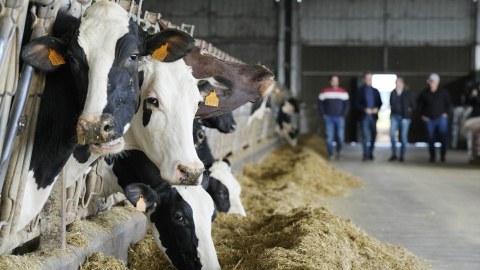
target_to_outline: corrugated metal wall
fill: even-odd
[[[214,44],[216,47],[245,62],[251,64],[261,63],[272,69],[276,69],[277,25],[277,10],[275,1],[264,0],[260,1],[256,0],[229,1],[221,0],[171,0],[167,1],[145,0],[143,3],[144,10],[148,10],[154,12],[160,12],[162,16],[176,24],[180,25],[181,23],[194,24],[195,28],[194,36],[208,41]]]
[[[473,16],[475,3],[471,0],[405,0],[401,1],[383,0],[319,0],[311,1],[305,0],[300,6],[302,31],[301,36],[304,44],[313,45],[381,45],[385,44],[396,45],[469,45],[474,39],[474,31]]]

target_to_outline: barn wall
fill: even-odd
[[[143,10],[161,13],[163,17],[178,25],[185,23],[195,25],[194,37],[203,39],[210,42],[223,51],[249,64],[254,64],[261,63],[272,69],[276,69],[277,25],[277,9],[275,1],[265,1],[249,0],[235,1],[213,0],[192,1],[190,0],[173,0],[151,1],[143,1]]]
[[[327,76],[331,74],[340,74],[341,85],[353,96],[358,86],[359,76],[366,70],[376,73],[394,73],[405,78],[406,82],[417,96],[426,87],[425,80],[431,72],[439,73],[442,79],[441,84],[449,90],[455,105],[460,105],[465,83],[472,71],[474,57],[473,52],[475,36],[475,17],[474,8],[476,4],[469,0],[450,1],[446,0],[407,0],[399,1],[377,0],[341,0],[335,1],[320,0],[316,1],[303,1],[300,6],[302,49],[302,98],[305,102],[303,115],[308,118],[301,128],[302,132],[321,132],[323,128],[322,120],[319,116],[316,107],[317,97],[320,91],[328,85]],[[424,125],[415,114],[409,136],[409,141],[425,141]],[[346,141],[357,141],[357,130],[355,112],[351,111],[346,122]]]

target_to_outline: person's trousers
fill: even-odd
[[[363,156],[366,157],[372,157],[375,142],[377,133],[376,124],[377,119],[372,115],[365,115],[363,119],[361,121],[362,137],[363,147]]]
[[[411,121],[411,120],[412,119],[404,118],[400,115],[391,115],[391,126],[390,130],[391,142],[392,156],[396,156],[397,152],[395,134],[399,129],[399,140],[401,143],[400,157],[404,157],[406,150],[406,149],[408,142],[408,132]]]
[[[425,121],[427,129],[428,135],[429,151],[430,157],[434,159],[436,155],[435,150],[436,134],[438,134],[439,140],[441,144],[441,156],[444,157],[446,153],[447,147],[448,118],[441,116],[437,118]]]
[[[342,150],[344,142],[344,137],[345,121],[343,117],[327,116],[327,114],[324,118],[326,130],[327,138],[327,146],[329,154],[329,155],[333,155],[333,142],[336,134],[338,139],[337,142],[337,152],[340,152]]]

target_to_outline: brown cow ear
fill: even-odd
[[[174,29],[168,29],[155,34],[148,37],[146,41],[146,55],[152,55],[152,58],[159,60],[163,62],[170,62],[175,61],[183,57],[195,47],[195,40],[189,35],[181,31]]]
[[[67,50],[67,44],[62,39],[51,37],[41,37],[36,39],[35,39],[22,48],[21,59],[26,63],[32,66],[36,69],[47,72],[52,72],[65,63],[65,57]]]

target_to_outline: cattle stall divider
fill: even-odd
[[[40,249],[47,250],[65,248],[66,225],[70,224],[76,220],[83,219],[103,209],[97,200],[102,192],[103,180],[100,174],[104,162],[97,162],[88,174],[79,176],[75,179],[68,179],[65,167],[53,188],[51,195],[41,213],[24,228],[17,231],[17,224],[22,204],[24,191],[29,169],[34,140],[35,130],[45,83],[45,73],[33,71],[30,79],[24,69],[20,78],[29,79],[19,84],[18,72],[20,48],[28,6],[27,0],[0,0],[3,6],[0,12],[0,142],[2,157],[5,153],[10,157],[2,167],[5,180],[0,188],[0,254],[14,253],[16,248],[34,239],[40,239]],[[267,113],[263,120],[255,119],[248,125],[252,104],[248,103],[233,112],[237,125],[237,132],[230,134],[221,134],[213,130],[207,130],[208,139],[214,158],[221,159],[228,156],[232,161],[232,168],[241,168],[246,160],[258,160],[259,156],[253,148],[258,147],[263,154],[277,146],[280,140],[274,134],[275,121],[273,112]],[[145,12],[143,18],[141,11],[142,0],[138,6],[128,0],[116,1],[124,3],[132,18],[147,31],[160,31],[160,24],[192,34],[195,25],[184,24],[178,26],[162,18],[160,13]],[[33,17],[32,39],[40,36],[51,35],[52,28],[56,15],[62,4],[62,0],[52,0],[50,5],[45,6],[37,0],[30,10]],[[203,40],[195,39],[196,45],[202,48],[211,55],[226,61],[237,63],[244,63]],[[79,18],[90,4],[86,1],[82,3],[72,0],[67,12]],[[13,146],[7,147],[13,151],[5,151],[3,138],[14,127],[14,135]],[[20,108],[15,117],[19,119],[7,129],[7,119],[14,114],[13,107]],[[27,86],[23,98],[19,95],[17,84]],[[13,96],[20,103],[16,106],[12,106]],[[118,202],[122,198],[117,198],[113,203]],[[5,6],[5,1],[11,6]],[[5,21],[10,24],[1,24]]]

